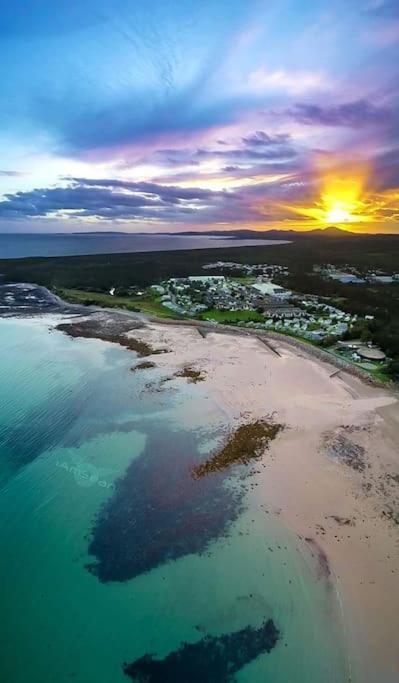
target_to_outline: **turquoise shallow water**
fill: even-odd
[[[337,683],[347,680],[333,590],[300,539],[257,503],[253,491],[257,476],[246,477],[243,468],[197,484],[188,474],[192,465],[220,441],[225,419],[199,385],[175,384],[160,392],[149,390],[148,383],[156,383],[158,370],[131,373],[135,355],[124,349],[95,340],[73,340],[55,331],[49,331],[46,319],[0,320],[1,361],[0,462],[0,583],[2,591],[0,680],[16,683],[68,683],[108,683],[129,681],[122,666],[150,654],[165,662],[171,653],[178,653],[179,663],[171,677],[164,667],[158,680],[186,683],[195,679],[179,664],[198,658],[196,669],[206,666],[198,681]],[[272,646],[249,654],[244,635],[247,628],[251,643],[269,618],[281,636]],[[240,666],[220,669],[197,644],[216,644],[225,661],[243,655]],[[198,647],[184,650],[185,641]]]

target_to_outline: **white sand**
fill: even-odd
[[[180,326],[151,324],[147,328],[130,333],[157,348],[170,348],[173,352],[150,357],[169,376],[186,365],[203,371],[207,379],[200,386],[209,392],[233,422],[239,423],[273,414],[276,421],[287,426],[264,456],[266,467],[256,494],[262,502],[279,511],[281,518],[302,536],[315,539],[327,556],[343,612],[342,626],[349,651],[353,680],[362,683],[396,683],[399,679],[399,567],[398,526],[382,515],[388,506],[399,508],[399,485],[389,475],[399,475],[399,409],[395,396],[387,390],[375,389],[342,372],[338,376],[330,377],[335,368],[299,353],[287,343],[272,341],[282,357],[275,354],[256,338],[212,333],[203,338],[196,329]],[[325,445],[326,432],[339,435],[365,449],[366,469],[361,473],[328,454]],[[350,519],[351,525],[334,520],[333,516]]]

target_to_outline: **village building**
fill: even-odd
[[[283,298],[289,298],[293,293],[289,290],[285,289],[279,285],[275,284],[270,281],[265,282],[257,282],[252,285],[252,288],[264,295],[273,296]]]
[[[374,347],[362,346],[357,349],[358,354],[363,360],[376,361],[384,361],[387,355],[381,350]]]

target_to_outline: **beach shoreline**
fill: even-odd
[[[62,299],[56,294],[45,287],[30,283],[5,283],[0,286],[0,317],[38,316],[48,313],[58,313],[71,317],[70,326],[70,336],[79,336],[78,332],[74,332],[73,320],[86,320],[90,319],[91,337],[109,341],[112,334],[114,342],[126,345],[122,335],[131,328],[143,327],[149,324],[158,324],[163,326],[195,328],[202,337],[211,332],[242,337],[253,337],[261,340],[273,351],[275,342],[289,345],[296,349],[296,353],[317,359],[331,366],[331,373],[338,371],[351,375],[372,386],[385,388],[393,382],[382,382],[364,369],[322,348],[300,338],[270,330],[266,331],[256,330],[195,319],[160,318],[150,314],[121,309],[71,303]]]

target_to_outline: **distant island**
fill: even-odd
[[[256,230],[249,228],[240,229],[187,231],[168,231],[158,232],[138,231],[82,231],[65,233],[57,232],[58,235],[103,236],[116,236],[120,235],[125,236],[133,235],[148,236],[154,235],[163,236],[192,236],[199,237],[203,236],[238,239],[282,239],[287,240],[298,239],[310,237],[364,237],[373,236],[375,233],[356,232],[335,226],[328,226],[324,228],[316,228],[304,230],[298,230],[290,229],[284,230],[273,228],[265,230]],[[394,233],[376,233],[382,237],[393,237],[398,236]]]

